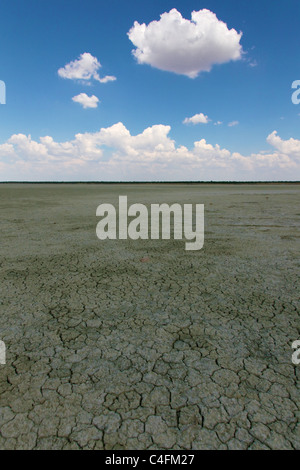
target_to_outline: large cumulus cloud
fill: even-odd
[[[7,141],[0,145],[0,181],[33,180],[125,180],[247,180],[296,180],[300,178],[300,140],[294,139],[284,140],[274,131],[266,139],[271,148],[255,154],[245,155],[209,143],[203,138],[196,141],[190,149],[185,146],[177,144],[170,136],[171,126],[158,124],[147,128],[137,135],[132,135],[123,123],[119,122],[111,126],[92,133],[78,133],[71,141],[57,142],[50,136],[44,136],[35,141],[30,135],[18,134],[12,135]]]
[[[240,59],[242,55],[242,48],[240,41],[242,34],[233,29],[229,29],[225,23],[219,20],[214,13],[206,9],[192,12],[190,20],[184,18],[175,8],[170,11],[162,14],[159,21],[152,21],[148,25],[135,22],[133,26],[128,33],[129,38],[136,48],[133,53],[140,64],[148,64],[159,69],[185,75],[194,79],[201,71],[210,71],[213,65]]]

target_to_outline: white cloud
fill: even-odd
[[[106,76],[102,78],[101,78],[98,76],[94,78],[99,81],[101,83],[106,83],[117,80],[115,76],[107,76],[109,75]]]
[[[78,95],[73,97],[72,99],[73,101],[82,105],[84,109],[89,108],[97,108],[98,106],[99,100],[95,95],[89,96],[85,93],[81,93]]]
[[[101,65],[97,58],[92,56],[90,53],[86,53],[81,54],[79,58],[65,65],[65,67],[59,69],[58,74],[61,78],[76,80],[82,80],[87,81],[93,78],[93,79],[102,83],[107,83],[107,82],[116,80],[116,77],[112,76],[107,76],[100,78],[98,71],[101,67]]]
[[[195,115],[189,118],[185,118],[183,122],[185,124],[190,124],[188,123],[196,124],[203,123],[201,124],[206,124],[210,121],[209,120],[208,116],[207,116],[202,113],[198,113],[200,114],[195,114]]]
[[[275,130],[267,137],[267,141],[273,148],[269,151],[264,151],[246,156],[209,143],[204,139],[195,142],[191,149],[178,145],[169,136],[171,128],[165,125],[154,125],[145,129],[140,134],[132,135],[122,122],[93,133],[76,134],[73,140],[62,142],[55,142],[51,136],[42,137],[37,141],[23,134],[15,134],[0,146],[0,162],[1,180],[102,180],[262,180],[295,180],[300,178],[300,140],[292,138],[288,140],[281,139]]]
[[[241,59],[242,55],[242,48],[240,41],[242,34],[233,29],[229,30],[226,24],[218,19],[214,13],[206,9],[191,12],[191,20],[185,19],[175,8],[162,14],[159,21],[152,21],[148,25],[135,22],[133,26],[128,33],[129,38],[136,48],[132,51],[139,64],[148,64],[159,69],[185,75],[194,79],[201,71],[210,71],[214,64],[220,64]]]
[[[253,68],[258,66],[258,62],[255,60],[253,60],[249,62],[249,66]]]
[[[288,139],[290,140],[284,141],[278,136],[277,131],[273,131],[267,138],[267,142],[274,147],[280,152],[283,154],[298,156],[299,158],[300,152],[300,141],[293,138]]]
[[[239,121],[233,121],[228,123],[228,127],[234,127],[238,125],[239,125]]]
[[[213,124],[217,126],[224,124],[223,123],[222,121],[218,121]]]

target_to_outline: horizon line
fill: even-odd
[[[234,180],[222,181],[212,181],[214,180],[205,181],[201,180],[197,181],[137,181],[66,181],[60,180],[62,181],[0,181],[0,184],[300,184],[300,180],[292,181],[288,180],[260,181],[238,181]]]

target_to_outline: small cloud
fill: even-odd
[[[116,79],[116,77],[114,76],[106,76],[102,78],[101,79],[98,75],[98,78],[95,78],[101,83],[106,83],[111,81],[115,81]]]
[[[91,108],[97,108],[98,106],[99,100],[95,95],[89,96],[85,93],[82,93],[78,95],[73,97],[72,99],[73,101],[82,105],[84,109]]]
[[[112,76],[106,76],[102,78],[99,76],[98,71],[101,67],[101,65],[97,58],[92,56],[90,53],[82,53],[78,59],[67,64],[62,68],[58,69],[58,75],[63,78],[66,79],[85,81],[93,79],[101,83],[105,83],[116,80],[116,77]]]
[[[189,118],[185,118],[183,122],[185,124],[191,124],[189,123],[196,124],[200,124],[198,123],[206,124],[210,121],[209,120],[208,116],[207,116],[202,113],[198,113],[200,114],[195,114],[195,115]]]
[[[253,68],[258,66],[258,62],[255,60],[250,60],[249,62],[249,66]]]
[[[218,121],[213,124],[216,126],[218,126],[223,124],[223,122],[222,121]]]
[[[248,61],[248,66],[254,68],[252,67],[257,67],[258,65],[258,64],[257,60],[249,58],[250,59],[246,59],[247,63]]]
[[[239,125],[239,121],[233,121],[229,123],[228,122],[228,127],[233,127]]]

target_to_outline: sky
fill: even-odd
[[[0,181],[267,181],[300,180],[300,83],[299,40],[300,0],[206,0],[154,0],[150,2],[138,0],[1,0],[0,21]]]

